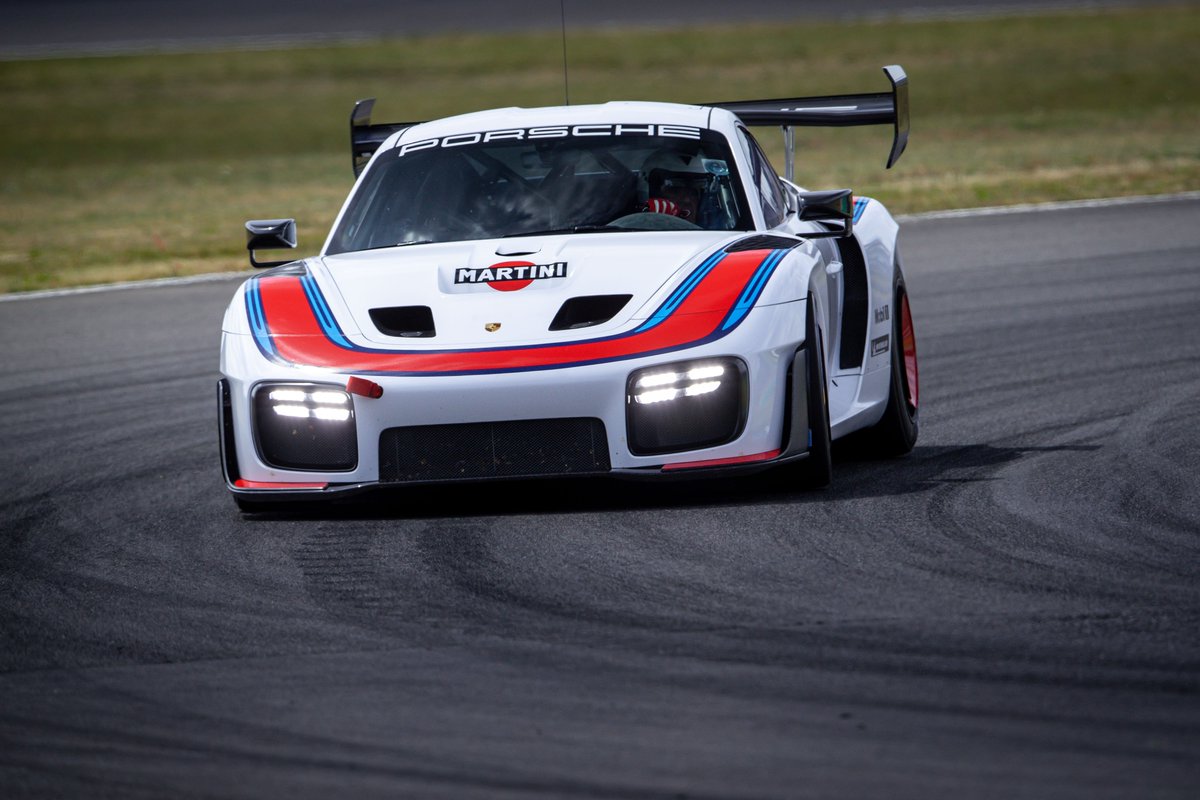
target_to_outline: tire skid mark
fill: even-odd
[[[380,574],[380,561],[375,550],[381,534],[358,526],[325,524],[303,539],[294,549],[293,557],[302,573],[308,590],[313,600],[326,609],[355,614],[388,615],[402,613],[406,605],[403,601],[406,586],[389,586]]]

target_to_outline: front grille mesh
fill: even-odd
[[[593,474],[609,472],[610,464],[606,433],[602,420],[592,418],[565,418],[559,419],[420,426],[387,429],[380,436],[379,466],[381,482],[394,482]]]

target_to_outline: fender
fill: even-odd
[[[756,305],[764,306],[803,301],[812,290],[813,283],[819,283],[823,292],[826,280],[825,273],[827,262],[814,240],[798,240],[797,245],[790,250],[764,290]]]

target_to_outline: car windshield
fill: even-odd
[[[330,240],[329,254],[411,244],[570,232],[670,230],[749,230],[752,223],[727,141],[717,133],[692,127],[657,125],[590,125],[517,129],[450,136],[401,144],[380,155],[364,178]]]

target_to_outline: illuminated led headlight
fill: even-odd
[[[679,397],[693,396],[718,390],[721,385],[720,378],[727,373],[726,367],[721,362],[694,366],[679,372],[673,370],[655,371],[646,370],[634,381],[633,398],[635,402],[643,404],[673,400]]]
[[[351,416],[350,397],[346,392],[340,390],[320,389],[309,390],[293,388],[278,388],[269,390],[268,396],[273,411],[280,416],[300,418],[312,418],[333,421],[347,421]]]
[[[637,455],[659,454],[710,447],[730,441],[740,434],[745,421],[747,402],[746,368],[740,360],[731,357],[677,363],[639,370],[629,376],[627,391],[627,425],[631,452]]]
[[[259,454],[265,463],[278,468],[317,471],[341,471],[354,469],[357,464],[357,437],[351,396],[339,387],[310,384],[264,384],[256,387],[253,397],[255,439]]]

